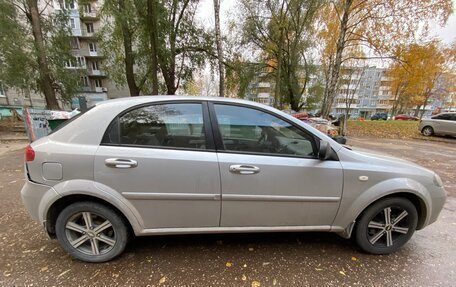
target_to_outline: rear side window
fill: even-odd
[[[203,119],[202,105],[197,103],[184,103],[180,104],[163,104],[141,107],[128,111],[111,124],[108,131],[105,135],[103,143],[114,143],[122,145],[128,145],[158,147],[169,147],[199,149],[206,149],[206,138]]]
[[[447,120],[452,120],[451,114],[439,114],[441,115],[437,115],[433,117],[432,118],[432,119]]]

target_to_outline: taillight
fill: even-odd
[[[33,149],[29,144],[25,149],[25,160],[26,162],[33,161],[35,158],[35,153]]]

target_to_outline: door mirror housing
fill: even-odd
[[[327,141],[321,140],[320,143],[319,152],[318,156],[320,160],[338,160],[337,154],[335,153],[331,147],[331,146]]]

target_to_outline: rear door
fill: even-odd
[[[339,161],[324,161],[317,159],[317,143],[314,136],[282,119],[264,111],[246,106],[214,103],[211,107],[211,117],[215,130],[214,134],[218,149],[222,188],[222,211],[221,226],[228,227],[319,226],[323,229],[329,229],[335,217],[341,199],[343,179],[342,168]]]
[[[106,133],[102,143],[97,152],[95,160],[95,180],[117,191],[130,201],[142,216],[144,228],[169,228],[210,227],[219,226],[220,216],[220,179],[217,158],[213,145],[211,131],[207,122],[208,115],[206,102],[167,102],[135,107],[124,112],[114,120]]]
[[[452,128],[454,128],[454,123],[452,120],[452,115],[449,113],[444,113],[433,117],[435,124],[434,123],[435,132],[441,134],[452,134]]]

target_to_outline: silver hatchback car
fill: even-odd
[[[335,232],[346,238],[354,236],[361,249],[369,253],[384,254],[395,251],[408,241],[416,229],[421,229],[436,220],[447,198],[440,177],[433,172],[410,162],[351,150],[339,144],[324,134],[297,119],[270,107],[246,101],[221,98],[154,96],[106,101],[71,120],[50,135],[34,142],[25,149],[26,182],[21,192],[24,204],[33,218],[43,225],[46,232],[51,238],[57,238],[62,247],[73,256],[83,261],[100,262],[112,259],[123,251],[130,236],[195,233],[306,231],[322,231]]]
[[[424,119],[420,121],[419,129],[424,136],[430,136],[435,134],[439,135],[443,135],[456,136],[456,112],[450,112],[446,113],[441,113],[431,117],[430,119]]]

